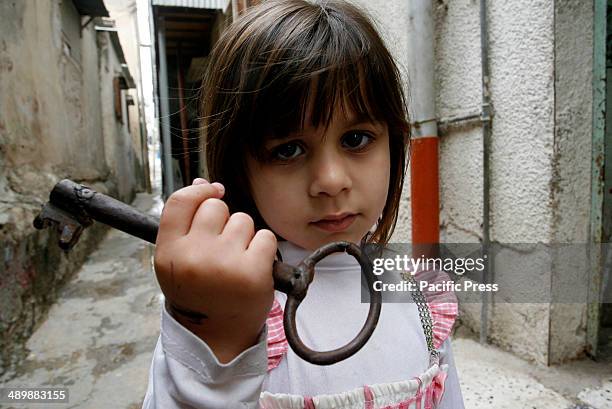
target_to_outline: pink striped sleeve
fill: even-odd
[[[422,291],[426,299],[432,318],[433,326],[434,346],[438,349],[451,333],[458,313],[458,301],[454,291],[450,290],[446,291],[440,291],[430,290],[432,284],[438,284],[438,288],[443,288],[443,283],[451,281],[450,277],[443,271],[430,270],[428,271],[418,271],[416,277],[417,281],[422,280],[426,281],[431,285]]]
[[[268,363],[268,371],[269,371],[277,367],[280,363],[288,348],[288,344],[285,336],[283,324],[283,311],[277,299],[275,298],[266,322],[268,330],[267,341]]]

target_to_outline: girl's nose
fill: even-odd
[[[335,196],[352,187],[352,181],[348,167],[341,155],[330,153],[324,153],[317,160],[313,161],[312,179],[310,185],[310,195],[314,197],[321,195],[331,196]]]

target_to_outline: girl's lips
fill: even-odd
[[[311,223],[315,226],[326,231],[333,232],[339,232],[344,230],[351,226],[355,220],[358,214],[347,214],[346,216],[342,216],[338,218],[328,219],[322,219]]]

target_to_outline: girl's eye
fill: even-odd
[[[272,160],[287,161],[293,159],[297,157],[303,153],[303,148],[298,144],[294,142],[289,142],[291,143],[286,143],[278,146],[272,149],[271,156]]]
[[[358,150],[366,147],[374,138],[366,133],[360,132],[351,132],[346,134],[342,138],[342,142],[341,140],[342,145],[352,150]]]

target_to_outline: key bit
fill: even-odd
[[[94,223],[91,219],[85,216],[76,216],[55,206],[48,201],[42,208],[41,212],[34,220],[33,224],[35,228],[42,229],[53,226],[59,235],[59,247],[66,251],[70,250],[78,241],[84,229]]]

